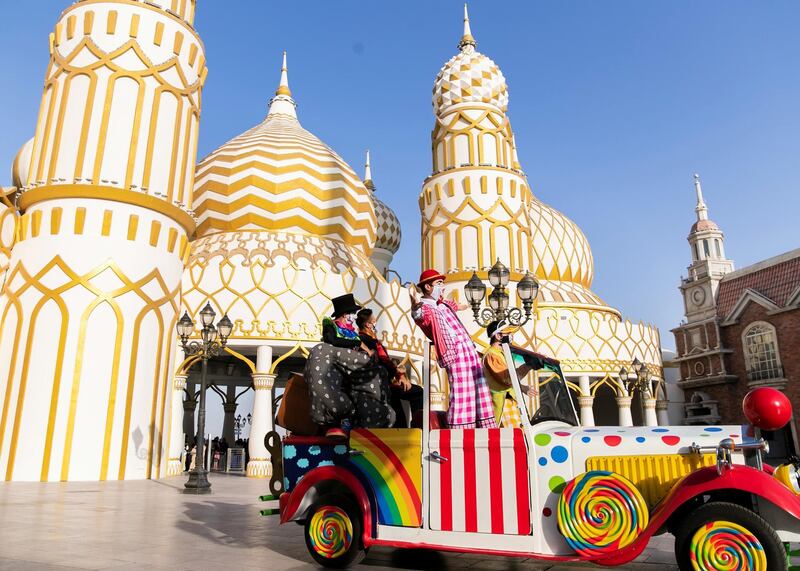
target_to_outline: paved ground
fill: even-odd
[[[316,568],[306,551],[301,528],[295,525],[279,526],[277,517],[260,517],[257,496],[267,491],[265,482],[237,476],[211,476],[214,492],[211,496],[188,496],[180,494],[184,478],[148,481],[91,483],[0,483],[0,570],[62,570],[66,569],[161,570],[295,570]],[[372,571],[387,569],[444,569],[517,570],[602,569],[592,565],[554,565],[528,560],[377,548],[356,569]],[[662,536],[627,570],[675,571],[671,536]]]

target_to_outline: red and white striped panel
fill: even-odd
[[[434,430],[430,433],[430,452],[437,452],[449,461],[444,462],[430,461],[430,527],[435,530],[528,535],[531,530],[527,452],[523,431],[517,427],[494,429]]]

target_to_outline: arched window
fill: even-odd
[[[722,255],[720,245],[720,241],[717,239],[714,240],[716,253],[717,258],[722,258]]]
[[[756,322],[746,329],[743,335],[743,342],[748,373],[748,379],[754,381],[781,378],[782,374],[775,330],[771,325],[761,322]]]

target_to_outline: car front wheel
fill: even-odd
[[[709,502],[692,511],[678,527],[675,533],[675,553],[679,568],[684,571],[780,571],[788,569],[786,552],[774,529],[762,517],[741,505],[724,502]]]

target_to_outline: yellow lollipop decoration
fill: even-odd
[[[647,526],[649,518],[648,509],[642,495],[632,483],[620,475],[605,471],[592,471],[580,475],[567,484],[559,498],[557,520],[559,529],[569,544],[577,553],[589,557],[612,552],[630,545]]]

